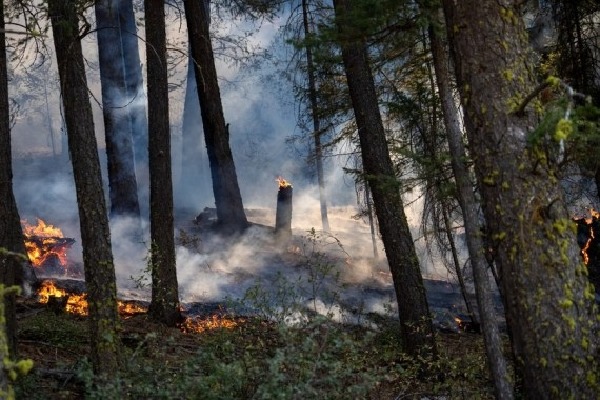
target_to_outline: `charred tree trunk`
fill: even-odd
[[[146,109],[146,98],[144,90],[143,72],[139,52],[137,29],[133,4],[133,0],[119,0],[119,22],[121,45],[123,56],[123,65],[125,80],[126,94],[128,101],[127,105],[131,128],[136,169],[142,177],[146,176],[148,165],[148,123]],[[138,176],[138,191],[141,195],[142,201],[147,201],[147,181]]]
[[[23,234],[18,211],[13,191],[13,184],[9,108],[6,45],[4,29],[4,2],[0,0],[0,283],[7,287],[24,284],[32,285],[35,277],[27,260]],[[6,321],[6,336],[8,348],[11,358],[15,358],[17,347],[17,333],[15,303],[15,293],[7,295],[5,299],[0,299],[4,304],[5,314],[0,317],[4,317]],[[20,254],[25,258],[21,259],[13,255],[3,254],[5,251]],[[26,276],[30,282],[23,282],[24,267],[29,270]]]
[[[135,167],[134,151],[132,139],[132,127],[130,115],[131,105],[133,101],[128,92],[125,64],[125,58],[130,56],[124,53],[119,5],[122,2],[115,0],[98,0],[95,5],[95,12],[97,23],[98,48],[105,136],[108,170],[110,205],[111,215],[116,217],[123,216],[128,216],[139,219],[140,214]]]
[[[206,156],[205,143],[203,135],[201,112],[197,90],[193,58],[189,53],[186,87],[182,121],[181,166],[181,171],[175,192],[175,210],[196,212],[203,201],[215,204],[207,199],[214,199],[211,188],[210,167]]]
[[[529,140],[530,131],[536,126],[537,116],[533,107],[520,104],[526,96],[532,93],[536,85],[532,77],[530,51],[521,16],[520,1],[471,0],[445,1],[444,6],[458,84],[465,111],[465,124],[482,198],[487,231],[494,244],[502,284],[508,322],[511,330],[516,362],[523,374],[524,397],[534,399],[567,398],[596,398],[598,393],[598,313],[573,232],[573,222],[567,212],[555,168],[550,160],[540,157],[539,143]]]
[[[347,81],[357,124],[365,176],[372,193],[381,234],[393,279],[398,304],[404,350],[411,355],[435,352],[434,333],[418,259],[403,207],[403,203],[399,191],[399,186],[389,154],[383,125],[378,105],[378,100],[371,71],[364,37],[355,31],[350,17],[352,6],[352,0],[335,0],[334,6],[340,37],[340,42]]]
[[[225,232],[232,233],[242,232],[248,224],[244,210],[233,157],[229,143],[229,129],[225,122],[222,105],[212,45],[209,33],[209,24],[210,16],[203,0],[185,0],[184,5],[192,56],[194,60],[195,73],[208,157],[210,164],[218,223]]]
[[[316,164],[319,189],[320,206],[322,225],[324,231],[329,231],[329,226],[327,210],[327,203],[325,193],[325,181],[323,167],[323,147],[321,141],[321,132],[315,73],[315,69],[313,59],[312,47],[308,40],[311,35],[308,17],[308,0],[302,0],[303,23],[304,35],[306,42],[306,54],[309,97],[313,123],[313,131],[315,150],[315,160]]]
[[[292,232],[291,228],[293,208],[293,189],[292,185],[287,184],[285,185],[280,185],[278,191],[276,213],[275,232],[278,239],[285,242],[291,238]]]
[[[169,326],[174,326],[183,319],[179,310],[179,303],[174,236],[173,205],[168,100],[168,79],[164,5],[164,0],[145,0],[147,72],[148,74],[149,146],[151,238],[152,242],[151,256],[152,268],[152,300],[148,311],[152,318]]]
[[[111,247],[107,211],[103,192],[100,166],[91,105],[89,101],[84,62],[79,34],[79,22],[77,17],[75,0],[51,0],[48,4],[48,12],[51,19],[60,80],[61,92],[68,135],[68,144],[72,160],[79,215],[86,283],[88,290],[89,321],[92,348],[91,357],[95,373],[106,378],[114,376],[118,367],[118,353],[120,342],[117,334],[118,320],[115,272]]]

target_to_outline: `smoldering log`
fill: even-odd
[[[291,227],[293,208],[292,206],[293,202],[293,187],[288,184],[280,184],[277,199],[275,230],[276,236],[280,239],[286,240],[290,238],[292,233]]]

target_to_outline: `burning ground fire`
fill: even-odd
[[[36,268],[43,268],[49,265],[66,269],[68,265],[67,252],[70,245],[74,243],[74,239],[65,238],[60,228],[47,223],[39,218],[36,225],[29,224],[25,221],[21,221],[29,259]],[[37,292],[39,303],[44,304],[55,301],[59,307],[68,313],[83,316],[88,316],[88,302],[86,293],[71,293],[64,289],[60,288],[51,280],[44,280],[41,284]],[[231,329],[239,325],[243,320],[216,315],[204,318],[188,317],[180,326],[181,331],[185,333],[200,333],[219,328]],[[123,317],[147,313],[147,307],[135,302],[128,302],[118,300],[118,313]]]
[[[84,316],[88,315],[88,305],[86,293],[79,294],[69,293],[65,290],[57,287],[53,281],[44,280],[37,292],[39,303],[46,304],[49,302],[51,297],[59,299],[67,297],[65,308],[66,312],[73,314]],[[141,305],[133,303],[118,301],[118,309],[120,315],[132,315],[147,312],[147,308]]]
[[[216,329],[232,329],[247,321],[242,318],[235,318],[217,315],[213,315],[205,318],[195,317],[187,317],[180,326],[180,330],[185,333],[201,333]]]
[[[64,308],[67,313],[83,316],[88,316],[88,304],[85,293],[81,294],[77,294],[69,293],[65,290],[57,287],[54,282],[50,280],[45,280],[41,285],[37,293],[40,304],[47,304],[51,298],[60,299],[67,298]],[[236,318],[216,315],[202,318],[198,317],[188,317],[178,326],[183,333],[201,333],[216,329],[232,329],[238,326],[246,320],[242,318]],[[147,313],[147,308],[142,305],[130,302],[118,301],[118,309],[120,316],[125,317]]]

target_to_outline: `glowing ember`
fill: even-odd
[[[232,329],[236,327],[241,323],[246,321],[243,319],[235,319],[223,316],[215,315],[205,318],[192,318],[188,317],[180,326],[181,331],[185,333],[202,333],[206,331],[217,329]]]
[[[589,210],[591,217],[572,218],[579,224],[584,224],[586,230],[587,238],[586,242],[581,248],[581,252],[583,260],[586,265],[589,263],[589,259],[588,250],[592,242],[595,238],[594,226],[594,222],[600,219],[600,212],[593,209]]]
[[[39,298],[39,302],[43,304],[47,304],[51,296],[57,298],[68,297],[65,310],[70,313],[80,315],[88,315],[88,304],[86,298],[86,294],[74,294],[68,293],[64,290],[56,287],[53,281],[43,281],[40,288],[37,293]]]
[[[73,244],[74,240],[69,238],[65,238],[61,230],[55,226],[46,224],[42,219],[37,219],[37,225],[30,225],[25,221],[21,221],[25,240],[25,244],[28,256],[33,266],[38,267],[42,266],[51,259],[56,259],[62,267],[67,267],[67,250],[69,246]]]
[[[275,180],[278,182],[279,188],[293,187],[292,186],[292,184],[280,176]]]

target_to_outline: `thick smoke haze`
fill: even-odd
[[[306,286],[308,279],[302,253],[311,229],[321,230],[318,186],[315,178],[307,177],[305,160],[293,151],[285,140],[297,133],[294,100],[282,101],[284,81],[274,81],[272,71],[256,70],[251,74],[243,73],[231,64],[220,61],[217,65],[223,79],[221,83],[225,117],[230,126],[231,141],[242,197],[251,222],[257,224],[234,243],[217,237],[199,239],[192,219],[206,207],[214,207],[208,168],[200,172],[208,185],[196,186],[180,180],[183,171],[181,130],[187,62],[180,62],[171,75],[173,89],[170,95],[173,171],[176,204],[189,211],[189,204],[177,204],[177,199],[192,199],[193,212],[178,216],[175,235],[180,243],[177,247],[177,268],[182,302],[221,301],[225,298],[241,298],[258,280],[272,287],[278,276],[299,276]],[[14,189],[21,217],[33,224],[38,217],[62,229],[65,236],[74,238],[76,242],[69,252],[69,262],[81,263],[81,243],[73,176],[67,150],[54,60],[49,60],[48,66],[30,69],[29,74],[43,74],[47,88],[47,108],[44,91],[25,94],[21,86],[11,86],[11,98],[24,102],[13,129]],[[381,240],[375,239],[380,260],[373,260],[373,245],[369,226],[364,219],[352,218],[358,213],[355,187],[351,178],[342,171],[347,161],[341,157],[330,157],[325,164],[331,234],[341,243],[345,252],[340,252],[330,239],[322,250],[332,254],[340,268],[340,283],[345,285],[344,302],[369,312],[383,312],[393,301],[393,292]],[[133,235],[135,223],[124,218],[111,222],[111,240],[120,297],[149,298],[149,288],[140,289],[135,281],[147,275],[147,261],[149,245],[148,222],[144,221],[145,238]],[[88,80],[107,200],[107,177],[99,76],[97,65],[97,46],[91,34],[85,39],[84,49],[88,64]],[[279,175],[294,184],[292,227],[295,239],[291,247],[282,247],[273,242],[269,228],[274,226]],[[429,257],[421,240],[416,242],[425,275],[448,278],[445,268]],[[414,192],[411,206],[406,208],[414,239],[419,238],[419,211],[422,206]],[[278,32],[277,22],[264,24],[252,41],[266,46]],[[173,23],[168,35],[171,43],[186,43],[185,27]],[[320,310],[337,312],[325,298],[314,298],[311,303]],[[137,170],[140,193],[147,193],[148,176]],[[377,296],[365,296],[357,283],[378,288]],[[140,196],[143,215],[148,213],[147,196]],[[145,60],[144,45],[140,40],[141,59]],[[137,97],[135,102],[144,102],[144,97]]]

